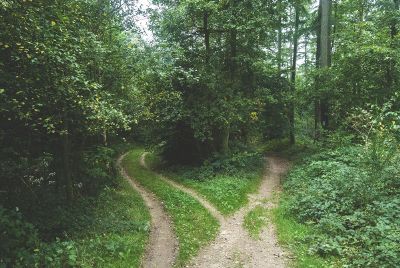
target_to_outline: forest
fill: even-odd
[[[400,0],[49,0],[0,0],[0,267],[222,267],[363,267],[400,267]]]

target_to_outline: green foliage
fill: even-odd
[[[82,190],[92,194],[96,193],[104,185],[110,185],[115,179],[117,174],[114,165],[116,155],[114,150],[110,148],[99,146],[97,146],[82,153],[82,158],[81,167],[79,173],[82,178],[80,182],[83,188]]]
[[[172,119],[169,125],[160,125],[155,140],[157,144],[162,142],[164,156],[174,163],[189,164],[198,163],[216,152],[227,153],[230,141],[242,141],[261,136],[281,136],[285,130],[283,92],[288,89],[288,83],[278,75],[264,48],[273,42],[272,33],[277,26],[276,3],[261,1],[223,1],[216,3],[212,1],[191,1],[178,2],[161,0],[154,3],[164,5],[165,9],[155,9],[152,13],[152,25],[158,39],[158,46],[164,50],[163,56],[169,64],[166,69],[170,71],[165,79],[164,88],[178,92],[181,98],[179,104],[167,109],[176,112],[173,108],[179,107],[179,116]],[[272,29],[270,36],[261,29]]]
[[[255,239],[259,238],[263,228],[267,226],[269,223],[270,213],[268,209],[261,206],[256,206],[256,207],[249,211],[245,216],[243,226],[249,233],[251,237]]]
[[[74,202],[73,206],[66,206],[64,200],[53,194],[55,185],[44,179],[40,180],[40,185],[33,184],[29,189],[35,191],[32,199],[26,198],[19,200],[20,209],[24,216],[23,220],[20,212],[1,209],[2,231],[2,249],[1,263],[24,267],[33,265],[49,267],[86,267],[114,265],[118,267],[128,266],[139,267],[148,236],[150,216],[147,209],[139,195],[132,189],[128,183],[116,175],[114,165],[116,154],[128,145],[124,145],[114,149],[99,146],[84,152],[82,164],[79,171],[82,176],[78,181],[81,186],[77,186],[82,197]]]
[[[256,190],[262,178],[262,172],[264,165],[263,156],[259,153],[248,151],[242,152],[238,151],[228,155],[217,155],[206,161],[199,167],[187,167],[180,166],[165,170],[168,176],[172,179],[176,179],[181,183],[196,190],[203,195],[212,203],[224,214],[231,214],[247,203],[248,199],[247,194]]]
[[[399,262],[400,252],[396,246],[400,242],[399,231],[398,212],[400,208],[398,179],[399,181],[398,153],[379,170],[371,164],[370,154],[361,147],[348,147],[318,154],[307,159],[305,163],[292,171],[289,175],[285,187],[287,194],[285,201],[291,214],[300,222],[315,225],[321,235],[314,236],[312,250],[322,256],[337,256],[343,258],[343,263],[355,267],[393,267]]]
[[[123,165],[129,173],[145,187],[156,195],[162,201],[174,224],[175,232],[179,241],[179,253],[176,266],[184,266],[188,261],[192,257],[199,251],[200,247],[205,245],[214,239],[218,230],[218,223],[204,207],[195,199],[189,195],[175,188],[158,178],[156,174],[140,165],[139,160],[144,151],[141,149],[137,149],[130,152],[123,161]]]
[[[0,266],[4,265],[8,265],[15,264],[19,260],[26,260],[27,256],[29,257],[30,252],[38,245],[39,241],[37,232],[32,224],[30,224],[23,220],[21,213],[17,211],[13,210],[8,210],[0,206],[0,232],[1,236],[0,251]]]
[[[310,251],[309,249],[312,243],[312,237],[314,237],[318,234],[318,230],[315,227],[298,222],[294,216],[290,213],[286,201],[286,193],[280,202],[278,207],[272,210],[272,222],[276,225],[277,231],[278,241],[290,251],[294,258],[291,262],[292,267],[301,268],[337,267],[341,266],[337,259],[333,258],[329,259],[321,257]]]
[[[30,192],[31,181],[36,181],[35,192],[39,186],[45,186],[42,195],[50,188],[45,185],[50,181],[59,189],[63,189],[66,197],[70,198],[84,188],[93,188],[96,183],[89,180],[73,181],[82,176],[99,176],[99,179],[105,179],[100,170],[93,170],[93,165],[87,162],[88,151],[101,143],[105,144],[119,133],[129,130],[143,118],[143,114],[138,112],[144,100],[137,88],[138,72],[133,71],[138,67],[138,56],[141,52],[141,43],[135,30],[125,31],[118,4],[113,1],[69,1],[65,3],[45,0],[33,1],[9,1],[0,1],[0,100],[0,120],[2,127],[0,134],[0,145],[4,158],[9,158],[0,168],[5,177],[0,186],[5,193],[1,197],[11,204],[23,196],[34,198]],[[38,174],[36,162],[45,156],[51,159],[47,163],[46,170]],[[86,163],[89,167],[81,167]],[[56,192],[62,197],[61,192]]]

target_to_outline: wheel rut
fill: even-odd
[[[144,188],[130,176],[128,174],[121,164],[126,154],[119,156],[117,161],[117,165],[122,175],[129,183],[142,197],[146,205],[149,209],[151,217],[151,225],[149,241],[142,263],[142,267],[147,268],[168,268],[173,267],[178,251],[178,241],[173,231],[171,219],[165,211],[161,202],[150,192]]]
[[[212,216],[218,220],[221,225],[225,224],[225,219],[223,215],[207,200],[200,195],[195,191],[176,182],[167,178],[161,174],[157,174],[159,177],[161,179],[172,186],[190,195],[194,198],[204,207],[210,212]],[[146,168],[149,169],[147,165],[145,160],[146,156],[149,153],[143,153],[140,160],[141,165]]]
[[[274,203],[270,200],[273,196],[274,192],[279,188],[281,178],[288,168],[288,162],[278,157],[272,156],[267,158],[268,166],[261,184],[257,193],[249,196],[249,201],[248,205],[244,207],[227,219],[225,223],[221,227],[220,233],[212,244],[200,251],[199,255],[193,259],[187,267],[205,268],[220,268],[241,267],[264,268],[280,268],[287,267],[287,257],[289,257],[278,244],[275,227],[271,222],[261,233],[259,241],[251,238],[248,233],[243,227],[244,217],[250,210],[259,205],[268,208],[273,207]]]
[[[268,166],[260,186],[257,193],[249,195],[249,203],[244,207],[231,216],[225,217],[209,202],[195,191],[182,185],[159,174],[160,178],[174,187],[192,196],[200,202],[220,223],[220,232],[216,239],[209,245],[200,250],[198,256],[194,257],[190,263],[185,267],[206,268],[233,268],[237,267],[266,268],[282,268],[287,267],[289,255],[279,246],[274,225],[270,222],[260,235],[260,239],[256,240],[250,237],[248,233],[243,227],[244,217],[251,210],[257,206],[268,208],[274,207],[275,203],[271,200],[275,192],[279,190],[281,178],[287,171],[289,167],[289,163],[284,159],[275,156],[271,156],[266,159]],[[148,168],[145,161],[146,153],[141,156],[140,162],[143,167]]]

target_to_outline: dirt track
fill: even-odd
[[[122,166],[121,163],[126,154],[124,154],[118,158],[117,165],[120,169],[122,175],[130,184],[142,197],[146,205],[149,209],[151,217],[151,226],[149,242],[141,265],[145,268],[167,268],[172,267],[178,252],[178,242],[173,230],[171,221],[168,215],[165,211],[161,203],[156,199],[154,195],[143,188],[131,177],[130,177]]]

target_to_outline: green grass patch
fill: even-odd
[[[288,212],[284,202],[280,201],[280,206],[272,210],[271,216],[273,222],[276,226],[277,230],[278,242],[289,250],[294,258],[291,263],[291,267],[302,268],[311,268],[334,267],[339,267],[333,259],[325,259],[309,252],[310,244],[310,238],[318,233],[316,230],[310,226],[298,223]]]
[[[194,189],[202,195],[218,209],[223,215],[230,215],[248,203],[248,194],[256,191],[258,188],[262,179],[265,160],[262,154],[255,152],[243,152],[231,153],[231,155],[212,159],[205,161],[202,166],[198,167],[181,166],[177,167],[165,167],[158,156],[150,153],[146,158],[148,164],[154,168],[158,169],[168,177],[187,187]]]
[[[191,257],[195,256],[201,247],[207,244],[216,237],[219,227],[217,220],[195,199],[189,195],[171,186],[167,183],[163,181],[153,172],[142,167],[139,162],[140,157],[144,151],[139,148],[130,152],[124,159],[123,164],[129,174],[131,174],[138,182],[156,195],[163,202],[166,209],[173,221],[176,235],[179,241],[179,253],[176,265],[179,266],[186,264]]]
[[[225,175],[217,175],[213,178],[202,180],[194,180],[181,176],[178,174],[169,173],[168,176],[173,179],[186,186],[195,189],[214,205],[216,206],[219,211],[225,215],[228,215],[233,213],[248,203],[248,199],[247,195],[257,190],[261,180],[262,176],[261,174],[250,174],[246,177],[240,177]]]
[[[116,189],[107,188],[103,191],[97,200],[90,205],[88,201],[88,207],[95,211],[88,220],[92,223],[79,229],[76,229],[72,238],[76,245],[78,262],[78,266],[85,267],[140,267],[141,261],[149,235],[150,217],[148,210],[140,196],[126,181],[121,178],[121,185]],[[77,221],[75,227],[79,226]]]
[[[261,206],[257,206],[254,208],[245,215],[243,226],[249,233],[252,238],[257,239],[258,239],[261,233],[262,229],[268,225],[269,217],[269,211],[268,209]]]

